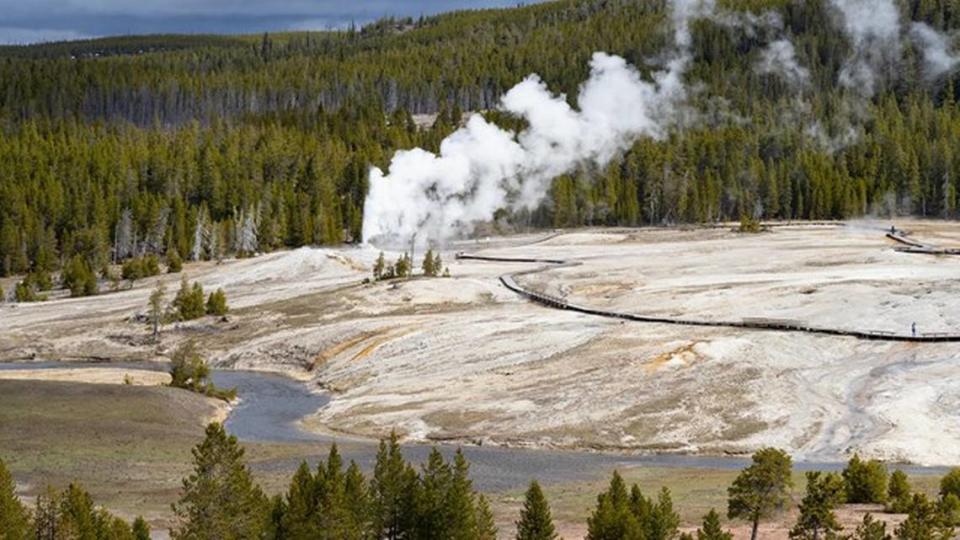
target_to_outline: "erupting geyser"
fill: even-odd
[[[531,75],[502,96],[500,108],[527,121],[528,128],[519,133],[508,132],[476,115],[442,142],[439,155],[417,148],[398,152],[392,157],[388,175],[376,167],[370,173],[370,191],[365,204],[363,234],[364,240],[402,241],[419,232],[423,239],[441,240],[468,232],[475,222],[489,220],[498,208],[534,207],[542,201],[551,180],[584,162],[593,162],[602,166],[640,136],[659,137],[664,133],[663,125],[669,113],[684,94],[679,73],[686,61],[673,61],[669,70],[656,74],[651,81],[644,80],[623,58],[596,52],[591,61],[591,77],[582,85],[578,97],[579,110],[570,107],[563,96],[552,94],[536,75]]]

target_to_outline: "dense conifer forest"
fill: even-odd
[[[661,54],[672,38],[668,3],[625,0],[563,0],[505,10],[467,11],[414,20],[386,20],[346,31],[245,36],[147,36],[0,48],[0,275],[56,271],[69,264],[99,273],[111,262],[151,253],[191,260],[289,247],[359,241],[369,166],[385,166],[395,149],[416,146],[434,150],[468,110],[495,116],[498,97],[529,73],[538,73],[551,89],[575,96],[594,50],[621,55],[645,74],[662,67]],[[827,0],[727,0],[718,2],[728,17],[746,21],[776,18],[777,24],[735,24],[715,18],[693,22],[690,120],[661,140],[643,139],[603,171],[590,166],[554,180],[549,199],[536,211],[502,215],[496,225],[506,230],[534,227],[702,223],[750,217],[769,219],[835,219],[894,212],[932,217],[956,217],[960,138],[954,74],[925,75],[921,51],[908,45],[881,64],[877,87],[870,95],[837,83],[853,47]],[[920,21],[947,33],[960,27],[960,0],[900,0],[903,21]],[[804,73],[802,82],[757,68],[770,43],[788,35]],[[416,115],[439,115],[433,124]]]

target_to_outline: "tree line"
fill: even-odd
[[[175,540],[212,539],[314,540],[319,539],[434,539],[493,540],[498,533],[488,499],[473,487],[467,460],[459,448],[449,461],[435,447],[419,469],[405,459],[396,434],[381,440],[372,472],[368,478],[354,461],[346,465],[335,444],[314,468],[302,461],[285,491],[270,497],[257,485],[245,461],[245,448],[217,422],[207,426],[203,441],[192,449],[193,471],[182,480],[180,499],[171,506],[177,523],[170,533]],[[906,474],[898,470],[889,475],[885,466],[877,460],[864,461],[855,455],[841,473],[805,472],[805,492],[798,506],[798,516],[788,535],[793,540],[949,540],[960,523],[960,467],[941,477],[938,500],[911,491]],[[0,537],[4,540],[140,540],[149,538],[150,528],[141,517],[130,524],[95,505],[89,493],[74,483],[61,492],[49,488],[37,498],[32,512],[18,497],[12,476],[0,459]],[[587,540],[732,540],[732,534],[723,528],[719,512],[711,508],[696,531],[683,531],[668,488],[646,497],[637,484],[628,487],[622,476],[614,470],[608,487],[599,494],[587,522]],[[765,448],[757,451],[728,488],[727,517],[750,523],[753,540],[758,538],[760,524],[792,505],[792,458],[781,449]],[[554,540],[558,538],[549,503],[538,481],[530,482],[512,534],[518,540]],[[887,511],[906,514],[906,518],[890,531],[885,522],[868,513],[853,530],[844,531],[834,511],[844,503],[884,504]]]
[[[653,61],[672,41],[667,1],[565,0],[510,9],[467,11],[414,20],[387,20],[347,31],[232,37],[150,36],[0,49],[0,275],[74,269],[71,290],[91,291],[93,282],[108,280],[108,265],[147,255],[192,260],[248,255],[280,248],[360,241],[369,165],[386,166],[394,150],[418,146],[435,151],[468,110],[480,111],[510,127],[523,125],[491,109],[503,92],[533,71],[573,102],[594,50],[620,54],[647,75],[660,65]],[[885,82],[869,100],[837,84],[852,45],[825,0],[727,0],[719,5],[735,13],[776,13],[810,78],[803,88],[755,68],[772,35],[766,30],[701,19],[692,25],[691,107],[698,121],[673,131],[665,140],[641,140],[603,170],[587,166],[555,179],[544,204],[530,211],[499,213],[494,228],[503,232],[540,227],[706,223],[742,219],[835,219],[890,213],[956,218],[960,177],[960,125],[955,74],[931,80],[922,76],[922,52],[910,47],[880,75]],[[906,21],[921,21],[947,33],[960,27],[959,0],[907,0],[897,3]],[[436,114],[436,122],[420,122],[415,114]]]

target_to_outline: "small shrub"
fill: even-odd
[[[176,250],[170,249],[167,254],[167,263],[168,273],[178,273],[182,271],[182,260],[179,254]]]
[[[143,260],[143,266],[145,274],[144,278],[145,277],[155,276],[160,274],[160,261],[158,255],[150,254],[145,256]]]
[[[204,316],[206,312],[204,291],[202,287],[199,283],[195,282],[191,285],[188,281],[185,275],[181,281],[181,286],[173,302],[173,305],[177,312],[180,320],[185,321],[193,320]]]
[[[82,256],[78,255],[73,257],[63,270],[62,279],[65,288],[69,289],[72,297],[92,296],[98,293],[98,284],[96,275],[87,262]]]
[[[33,286],[26,280],[24,280],[17,283],[14,290],[14,297],[17,302],[21,303],[43,301],[45,297],[37,293]]]
[[[210,370],[207,364],[198,351],[194,342],[188,341],[177,348],[171,357],[171,366],[170,370],[171,378],[170,386],[185,389],[227,401],[232,401],[236,396],[236,389],[219,389],[209,380]]]
[[[50,291],[53,287],[53,282],[49,273],[44,270],[37,270],[26,276],[26,281],[35,287],[35,289],[39,291]]]
[[[128,260],[123,263],[121,272],[123,279],[134,281],[140,279],[157,275],[160,273],[159,258],[155,255],[151,254],[146,256],[133,258]]]
[[[208,315],[223,316],[227,314],[229,310],[225,293],[222,289],[218,289],[209,295],[206,306],[206,312]]]
[[[744,233],[757,233],[761,232],[762,228],[760,221],[753,217],[746,214],[741,216],[739,232]]]
[[[123,380],[123,384],[126,385],[131,385],[135,382],[134,381],[133,377],[129,374],[124,374]]]

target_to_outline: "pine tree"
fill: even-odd
[[[496,527],[492,510],[486,497],[482,494],[477,497],[477,504],[476,513],[477,515],[476,540],[496,540],[498,531]]]
[[[841,528],[833,510],[844,501],[844,481],[839,475],[832,473],[824,475],[817,471],[806,472],[807,485],[806,494],[800,505],[800,515],[796,524],[790,532],[790,538],[796,540],[818,540],[823,537],[833,537]]]
[[[244,462],[244,451],[234,436],[227,434],[220,423],[212,423],[206,429],[205,439],[193,449],[194,470],[183,482],[182,497],[172,506],[179,522],[170,535],[175,539],[241,539],[258,538],[265,529],[267,501],[260,489],[253,481],[250,472]]]
[[[520,520],[516,523],[517,527],[516,540],[554,540],[558,538],[552,520],[550,508],[539,484],[534,480],[530,484],[525,496],[525,501],[520,516]]]
[[[182,271],[182,259],[177,251],[173,249],[168,250],[166,257],[167,259],[167,269],[168,273],[178,273]]]
[[[861,523],[857,527],[854,533],[849,540],[892,540],[892,537],[887,533],[886,524],[882,521],[875,520],[871,514],[867,513],[864,517]]]
[[[842,473],[845,484],[847,502],[856,504],[885,503],[887,495],[887,471],[882,462],[875,460],[864,461],[860,459],[859,455],[855,454],[849,461],[847,466]]]
[[[225,292],[221,289],[217,289],[216,291],[210,294],[206,303],[206,314],[217,316],[224,316],[228,313],[229,309]]]
[[[0,540],[27,540],[32,537],[32,527],[29,512],[16,495],[14,480],[4,462],[0,459]]]
[[[384,275],[386,268],[385,257],[383,252],[381,251],[373,267],[373,276],[375,281],[383,279],[386,276]]]
[[[704,516],[701,528],[697,530],[696,536],[698,540],[733,540],[733,534],[727,531],[723,531],[720,521],[720,516],[713,508]]]
[[[142,516],[138,516],[134,521],[132,526],[133,540],[150,540],[150,528],[149,526]]]
[[[203,316],[206,312],[205,299],[202,287],[199,283],[195,282],[191,285],[188,280],[187,275],[182,275],[180,288],[172,304],[176,308],[180,320],[185,321],[196,319]]]
[[[434,265],[434,258],[432,249],[428,249],[424,257],[422,264],[422,268],[424,276],[428,277],[432,277],[436,275],[437,271]]]
[[[614,471],[608,490],[598,496],[596,509],[588,519],[588,529],[587,540],[643,540],[643,532],[635,516],[629,508],[629,500],[626,488],[622,478],[617,471]]]
[[[900,524],[895,530],[895,537],[899,540],[945,540],[953,538],[953,528],[944,522],[943,517],[934,503],[928,500],[924,494],[914,494],[909,505],[907,519]]]
[[[741,518],[749,521],[752,525],[751,540],[757,540],[759,522],[785,506],[788,490],[792,485],[791,470],[792,466],[790,457],[782,450],[767,448],[757,451],[752,457],[753,463],[741,472],[728,489],[728,518],[733,519]]]
[[[403,538],[408,534],[412,534],[412,526],[410,522],[414,517],[412,504],[417,492],[416,474],[403,458],[396,433],[392,431],[390,436],[386,441],[381,439],[370,487],[372,506],[373,530],[377,537],[392,540]]]
[[[156,287],[150,294],[148,305],[148,320],[152,328],[152,335],[155,340],[159,338],[160,330],[165,315],[164,300],[166,292],[165,286],[162,281],[158,281]]]
[[[672,498],[668,489],[664,486],[658,496],[657,503],[653,508],[649,524],[642,527],[645,531],[645,536],[647,540],[669,540],[675,537],[677,533],[680,521],[679,515],[674,511],[673,507]]]
[[[450,481],[445,497],[445,526],[449,533],[446,538],[464,540],[474,540],[479,534],[478,518],[476,507],[476,498],[469,475],[469,464],[459,448],[455,454]]]
[[[348,528],[356,538],[372,538],[371,509],[371,503],[365,479],[358,465],[351,461],[345,475],[344,499],[347,503],[348,519]]]
[[[891,512],[900,513],[905,513],[907,510],[911,501],[911,488],[906,474],[901,470],[896,470],[891,475],[888,487],[888,508]]]
[[[88,296],[97,294],[98,290],[98,285],[96,276],[85,259],[80,255],[75,255],[63,270],[62,279],[65,287],[70,290],[72,297]]]
[[[415,503],[417,536],[423,538],[447,538],[456,532],[450,529],[447,512],[447,496],[449,492],[452,478],[452,471],[437,448],[433,448],[428,456],[420,474],[419,488],[416,493]]]
[[[290,538],[315,538],[319,536],[317,511],[318,503],[316,484],[310,468],[306,462],[302,462],[292,478],[286,497],[285,509],[282,518],[282,528]]]

